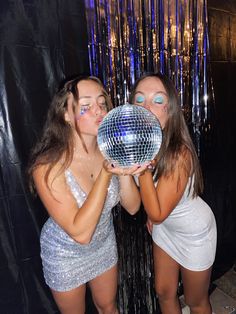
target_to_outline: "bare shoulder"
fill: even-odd
[[[187,147],[182,147],[182,148],[178,155],[177,163],[178,167],[182,168],[184,171],[190,174],[192,166],[192,155],[190,151]]]
[[[66,182],[65,173],[62,169],[60,164],[57,164],[50,169],[49,165],[39,165],[33,172],[33,177],[36,189],[39,196],[43,202],[47,204],[46,208],[50,208],[52,206],[48,206],[48,203],[53,203],[58,205],[58,203],[62,203],[68,202],[68,199],[73,199],[69,188]]]
[[[73,220],[78,209],[77,203],[70,190],[66,182],[65,175],[64,171],[61,170],[61,165],[59,164],[53,167],[49,173],[49,165],[41,165],[36,168],[33,173],[33,176],[37,192],[40,198],[48,212],[51,217],[62,227],[66,230],[70,226],[73,224]]]
[[[47,165],[40,165],[35,168],[33,172],[33,177],[36,187],[40,184],[48,186],[49,189],[54,186],[54,187],[61,183],[65,181],[64,173],[62,170],[61,165],[58,163],[50,169],[50,165],[46,164]]]

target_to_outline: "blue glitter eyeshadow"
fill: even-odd
[[[140,95],[138,97],[137,95],[136,101],[137,103],[141,103],[144,102],[145,98],[144,96]]]
[[[156,95],[158,96],[154,97],[153,101],[154,103],[163,104],[164,102],[164,97],[160,95]]]

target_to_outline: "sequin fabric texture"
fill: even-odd
[[[153,225],[152,237],[154,242],[176,261],[181,265],[186,268],[193,271],[200,271],[208,269],[213,263],[215,258],[217,237],[216,223],[214,215],[211,209],[200,197],[192,198],[192,186],[189,194],[190,179],[189,182],[185,190],[185,192],[181,200],[168,217],[161,223],[157,225]]]
[[[117,248],[115,234],[113,225],[111,209],[119,202],[119,182],[117,177],[113,176],[111,180],[103,210],[98,224],[90,244],[80,244],[71,238],[51,217],[47,220],[42,229],[40,238],[41,250],[41,256],[42,260],[44,277],[46,282],[49,287],[56,291],[67,291],[77,287],[91,280],[109,269],[117,263]],[[66,170],[65,174],[67,183],[70,188],[72,193],[76,200],[79,208],[81,207],[87,197],[86,193],[80,187],[70,170]]]

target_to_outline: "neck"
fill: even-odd
[[[76,145],[74,149],[74,154],[73,159],[76,164],[76,166],[81,168],[82,170],[83,168],[82,173],[87,176],[90,180],[94,181],[94,175],[97,171],[97,163],[100,159],[101,156],[98,147],[96,139],[95,141],[84,141],[87,149],[87,153],[83,146],[81,141],[79,141]]]
[[[76,141],[75,146],[75,151],[79,153],[81,156],[85,156],[92,155],[96,154],[98,150],[97,138],[95,137],[93,137],[85,138],[83,136],[85,147],[86,145],[87,153],[83,145],[81,140]]]

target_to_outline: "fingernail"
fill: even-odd
[[[113,163],[110,165],[114,168],[115,167]]]

